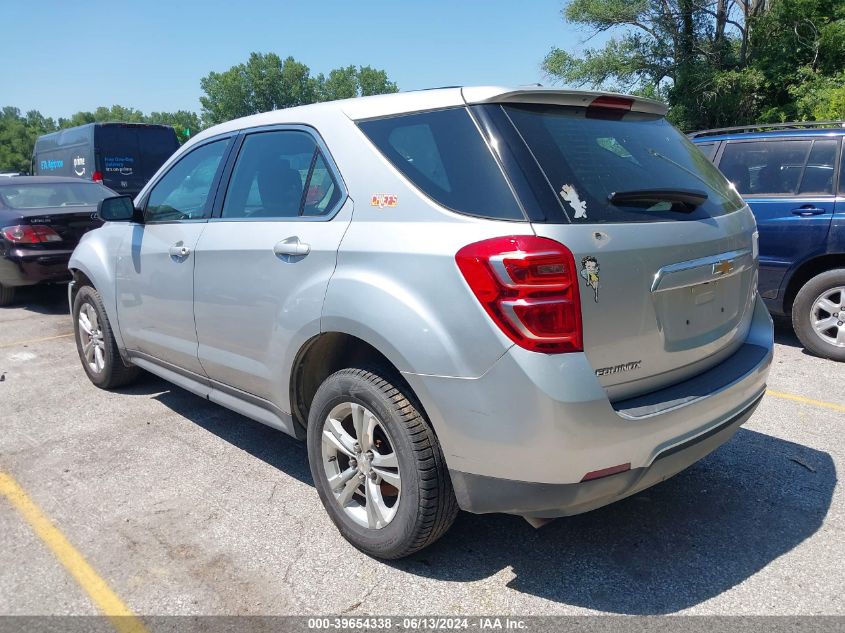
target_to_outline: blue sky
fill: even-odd
[[[385,69],[403,90],[446,85],[548,83],[539,66],[552,45],[575,51],[588,34],[564,23],[560,15],[564,0],[424,0],[323,0],[295,1],[247,0],[220,2],[213,0],[155,0],[116,2],[53,0],[38,2],[0,0],[0,24],[4,25],[0,48],[0,106],[11,105],[56,117],[115,103],[147,111],[199,110],[200,78],[212,70],[221,71],[246,60],[251,51],[275,52],[284,57],[290,55],[309,66],[313,74],[348,64],[367,65]]]

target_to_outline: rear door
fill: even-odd
[[[836,158],[839,153],[840,139],[832,137],[787,138],[770,137],[766,139],[727,141],[719,159],[719,167],[731,180],[752,208],[758,225],[760,248],[760,293],[764,298],[776,299],[784,276],[789,269],[812,256],[825,250],[835,205],[834,180]]]
[[[117,264],[116,284],[119,322],[125,344],[130,351],[140,352],[157,360],[202,375],[202,369],[197,358],[197,341],[193,309],[195,247],[211,213],[214,196],[231,139],[225,138],[208,142],[188,152],[167,171],[150,190],[145,203],[145,224],[133,225],[122,246]]]
[[[709,367],[735,351],[746,338],[752,311],[756,268],[752,243],[753,219],[738,196],[704,154],[661,117],[651,114],[579,107],[515,104],[483,107],[528,177],[539,167],[544,180],[533,188],[541,208],[532,214],[534,232],[565,244],[574,254],[579,276],[585,352],[611,399],[624,398],[682,380]],[[673,202],[664,190],[689,196],[701,202]],[[629,198],[635,191],[646,197],[639,202]]]
[[[351,219],[352,201],[347,199],[343,183],[323,143],[307,128],[273,128],[244,135],[226,187],[221,186],[218,208],[199,241],[196,252],[195,316],[200,360],[209,378],[284,407],[287,401],[286,372],[293,362],[291,356],[307,339],[319,333],[320,317],[328,281],[335,269],[338,245]]]

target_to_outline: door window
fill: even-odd
[[[721,158],[720,168],[729,180],[733,182],[739,193],[751,196],[796,194],[813,142],[809,140],[763,140],[747,142],[728,142]],[[824,152],[820,150],[819,161]]]
[[[707,158],[712,160],[715,150],[716,144],[714,141],[709,143],[696,143],[697,147],[704,153]]]
[[[202,219],[208,217],[211,204],[211,191],[229,141],[225,139],[204,145],[192,151],[178,161],[154,186],[149,195],[145,216],[147,222],[175,221],[190,219]]]
[[[282,130],[250,134],[245,138],[234,167],[220,216],[225,219],[246,218],[295,218],[303,215],[318,216],[329,213],[340,198],[340,190],[323,157],[314,138],[305,132],[290,130]]]
[[[804,170],[799,188],[799,194],[814,194],[829,195],[833,193],[835,159],[838,146],[838,141],[831,139],[827,140],[815,140]]]

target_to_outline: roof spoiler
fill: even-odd
[[[467,104],[495,103],[520,103],[541,104],[586,107],[592,104],[596,99],[607,98],[631,100],[631,111],[665,116],[668,106],[662,102],[637,96],[597,91],[587,91],[540,88],[509,89],[493,87],[466,87],[462,89],[463,97]]]

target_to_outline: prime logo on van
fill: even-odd
[[[85,175],[86,170],[85,161],[85,157],[78,156],[73,159],[74,172],[76,175],[81,177]]]

